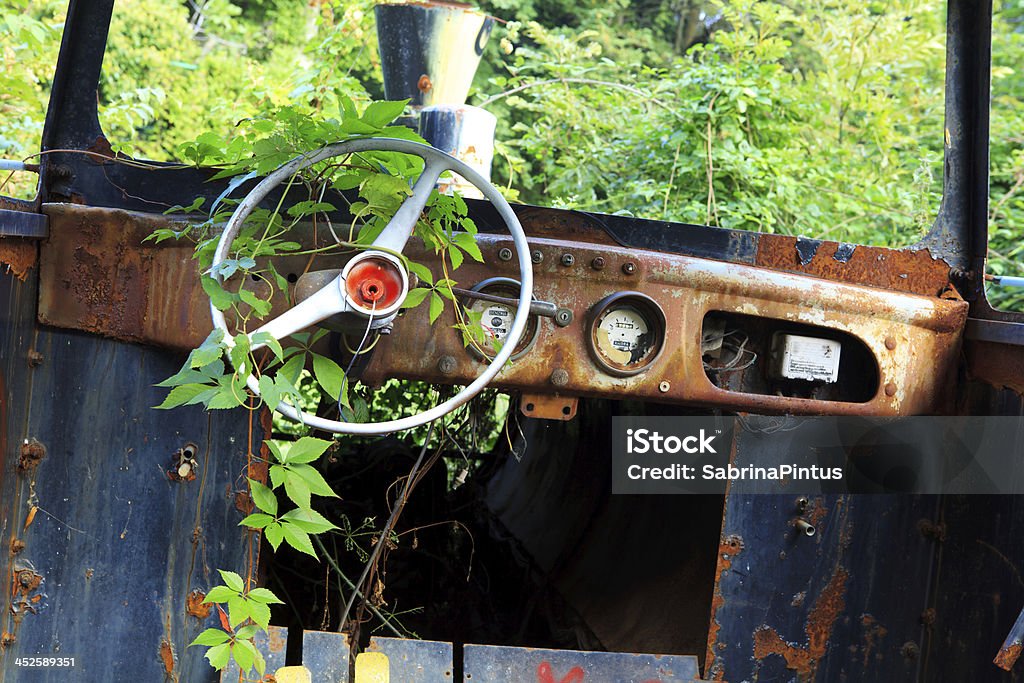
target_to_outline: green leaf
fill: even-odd
[[[410,272],[416,275],[421,280],[431,285],[434,283],[433,275],[427,266],[423,264],[414,261],[408,260],[406,264]]]
[[[275,518],[271,515],[262,513],[254,513],[247,516],[239,522],[239,526],[246,526],[255,529],[261,529],[267,526],[273,522]]]
[[[279,341],[274,336],[267,332],[257,332],[251,336],[253,348],[264,345],[272,350],[278,361],[284,361],[284,351]]]
[[[435,322],[441,314],[444,307],[444,303],[442,298],[436,291],[432,291],[431,294],[429,308],[429,318],[431,325]]]
[[[282,523],[276,522],[269,525],[264,529],[264,535],[270,544],[276,553],[284,537]]]
[[[308,463],[316,460],[329,448],[333,445],[333,441],[320,439],[313,437],[303,437],[292,443],[288,450],[285,462],[289,464],[298,463]]]
[[[338,497],[323,478],[320,472],[310,465],[306,464],[295,464],[293,463],[288,466],[294,476],[298,476],[302,478],[312,493],[323,496],[332,497]]]
[[[154,408],[161,409],[168,409],[187,404],[190,400],[211,389],[208,385],[202,384],[186,384],[172,388],[162,403]]]
[[[262,375],[258,381],[258,386],[260,395],[264,402],[269,408],[273,409],[277,407],[281,400],[281,393],[274,379],[267,375]]]
[[[237,593],[241,593],[244,589],[244,582],[241,576],[234,572],[223,570],[218,570],[219,573],[226,586]]]
[[[324,532],[339,528],[313,509],[301,509],[297,508],[289,511],[282,516],[282,520],[286,520],[294,524],[308,533],[315,534],[326,533]]]
[[[235,635],[236,640],[251,640],[259,632],[260,628],[256,625],[247,625],[236,630]]]
[[[234,596],[227,601],[228,606],[229,626],[233,629],[250,617],[249,606],[245,599],[240,596]]]
[[[309,508],[311,495],[310,487],[301,476],[289,472],[284,481],[284,487],[287,495],[296,505],[302,508]]]
[[[253,667],[255,659],[255,648],[250,641],[242,640],[236,640],[232,648],[232,654],[240,670],[244,673],[248,673]]]
[[[247,594],[247,598],[252,601],[267,604],[284,604],[273,592],[268,589],[259,587],[253,589]]]
[[[472,234],[464,232],[455,235],[452,241],[478,262],[483,262],[484,260],[480,249]]]
[[[224,586],[216,586],[208,592],[204,601],[206,603],[225,603],[230,598],[237,595],[239,591],[233,591],[230,587]]]
[[[313,353],[313,365],[314,375],[319,383],[332,399],[338,401],[344,380],[344,372],[340,366],[334,361],[319,354]]]
[[[302,371],[305,367],[306,353],[301,353],[293,356],[286,361],[277,372],[279,377],[283,377],[289,381],[292,385],[297,385]]]
[[[254,293],[249,290],[243,288],[238,292],[242,302],[250,306],[258,316],[263,317],[267,315],[271,309],[271,302],[261,299]]]
[[[226,642],[231,639],[228,633],[218,628],[208,628],[199,634],[189,645],[190,647],[198,645],[203,646],[215,646]]]
[[[278,502],[276,496],[272,490],[260,482],[252,479],[248,478],[251,496],[256,506],[261,510],[271,515],[276,515],[278,510]]]
[[[236,299],[236,295],[224,290],[222,286],[212,278],[204,275],[201,279],[201,286],[210,299],[213,305],[219,310],[224,311],[230,308]]]
[[[272,483],[274,489],[279,488],[284,482],[287,477],[288,473],[286,469],[279,465],[272,465],[270,468],[270,476]]]
[[[405,300],[402,305],[402,308],[413,308],[421,304],[426,297],[432,290],[428,288],[418,287],[409,291]]]
[[[225,643],[210,648],[205,655],[214,669],[219,670],[223,669],[227,664],[230,658],[231,650],[229,643]]]
[[[212,410],[219,409],[230,409],[243,405],[245,398],[245,392],[239,393],[229,387],[223,387],[218,390],[211,400],[207,401],[207,408]]]
[[[448,253],[452,263],[453,269],[458,269],[461,265],[464,259],[462,252],[458,248],[454,243],[448,249]]]
[[[409,100],[401,101],[381,101],[373,102],[368,105],[361,118],[362,121],[376,128],[381,128],[388,124],[403,113]]]
[[[208,381],[209,377],[202,372],[186,367],[181,369],[178,373],[154,385],[157,387],[173,387],[191,383],[202,383]]]
[[[270,607],[265,604],[250,600],[248,605],[249,615],[253,622],[266,630],[268,628],[271,615]]]
[[[316,559],[318,559],[316,555],[311,542],[307,533],[297,526],[293,524],[284,523],[282,526],[285,541],[293,548],[311,556]]]

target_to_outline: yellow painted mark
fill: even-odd
[[[389,673],[389,662],[388,658],[385,654],[377,652],[365,652],[357,655],[355,666],[355,683],[389,683],[390,678]]]
[[[306,668],[302,666],[287,666],[278,669],[274,675],[277,683],[312,683],[312,678],[311,672]]]

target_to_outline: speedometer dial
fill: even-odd
[[[593,358],[600,368],[609,374],[620,376],[631,376],[645,371],[656,359],[664,345],[665,323],[664,313],[655,301],[645,295],[634,292],[621,292],[605,298],[593,307],[590,317],[589,347]]]
[[[471,355],[482,361],[490,361],[507,339],[518,307],[513,302],[518,299],[520,291],[520,283],[516,280],[508,278],[493,278],[483,281],[472,287],[472,291],[507,300],[508,301],[490,301],[482,299],[473,299],[464,307],[468,314],[467,325],[478,326],[483,333],[474,335],[468,340],[467,349]],[[538,333],[538,325],[536,316],[531,316],[511,358],[514,361],[527,352],[532,345]]]

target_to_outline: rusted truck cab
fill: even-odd
[[[991,308],[983,284],[987,231],[990,4],[950,0],[948,9],[944,199],[931,232],[912,248],[892,249],[521,205],[513,207],[530,241],[535,299],[554,303],[559,312],[528,329],[524,352],[493,383],[518,397],[518,430],[526,452],[502,451],[472,496],[499,532],[514,539],[536,609],[559,612],[588,634],[572,642],[520,637],[494,642],[449,626],[421,634],[429,643],[388,639],[355,643],[306,623],[284,623],[263,640],[270,667],[304,663],[319,681],[347,680],[349,647],[390,653],[419,673],[392,670],[391,680],[698,680],[1012,680],[1021,640],[1006,639],[1023,605],[1024,511],[1017,496],[887,494],[622,496],[610,491],[611,417],[622,415],[1024,416],[1024,316]],[[252,507],[244,478],[266,479],[260,444],[270,431],[270,414],[246,409],[153,411],[165,393],[157,387],[211,331],[208,299],[199,284],[190,244],[146,241],[147,235],[174,222],[161,209],[224,192],[207,169],[170,167],[155,171],[115,162],[98,118],[96,94],[113,1],[71,1],[43,137],[38,198],[28,202],[0,198],[0,350],[0,526],[6,551],[0,680],[215,681],[221,678],[188,643],[218,615],[204,599],[220,568],[265,577],[269,555],[239,522]],[[400,317],[361,373],[368,384],[395,376],[447,385],[471,382],[481,367],[454,328],[430,324],[422,306]],[[808,389],[764,370],[779,334],[836,341],[846,358],[835,381]],[[468,200],[484,262],[465,265],[459,275],[466,283],[518,277],[510,239],[491,203]],[[596,339],[604,316],[626,303],[658,337],[640,358],[618,358]],[[708,366],[701,345],[719,329],[740,330],[760,364],[723,374]],[[784,442],[737,430],[728,448],[736,466],[785,461]],[[74,658],[74,668],[22,666],[25,657]]]

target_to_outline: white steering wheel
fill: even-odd
[[[521,286],[516,314],[503,346],[483,372],[475,380],[449,399],[419,414],[391,421],[360,423],[331,420],[307,413],[282,401],[275,410],[291,419],[321,430],[345,434],[380,435],[421,426],[458,408],[476,396],[499,372],[509,359],[526,327],[532,298],[533,280],[532,263],[525,233],[514,212],[498,190],[469,165],[430,146],[406,140],[368,137],[326,146],[315,152],[297,157],[278,168],[257,184],[239,204],[226,225],[216,249],[211,268],[212,277],[221,282],[218,266],[228,257],[231,246],[245,220],[271,190],[297,172],[319,162],[333,157],[371,151],[390,151],[418,156],[424,160],[425,168],[415,183],[411,196],[406,199],[371,246],[351,259],[340,275],[314,294],[250,334],[266,332],[279,340],[340,313],[353,313],[382,324],[394,317],[409,292],[409,278],[404,264],[390,252],[402,252],[441,174],[447,170],[454,171],[479,189],[494,205],[512,236],[519,266]],[[223,313],[210,303],[213,326],[223,331],[226,342],[230,345],[232,336]],[[246,383],[259,396],[258,380],[250,374]]]

